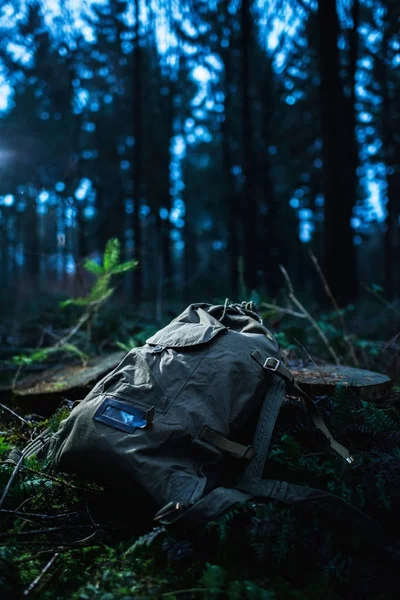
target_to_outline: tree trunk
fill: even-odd
[[[382,96],[382,119],[381,123],[382,129],[383,152],[386,169],[387,191],[386,218],[386,228],[384,238],[384,275],[385,295],[389,300],[393,299],[398,291],[396,278],[398,274],[395,272],[398,264],[398,240],[396,240],[396,223],[400,214],[400,147],[393,133],[397,131],[396,120],[395,100],[390,92],[389,71],[389,65],[391,58],[389,50],[389,43],[391,35],[391,29],[396,22],[396,14],[392,14],[391,6],[386,15],[380,56],[376,57],[377,70],[376,75]],[[397,7],[393,10],[398,11]]]
[[[264,273],[264,285],[270,297],[276,297],[281,283],[281,276],[279,268],[279,263],[283,262],[283,257],[281,257],[278,226],[279,212],[279,205],[276,198],[271,172],[270,157],[268,151],[272,115],[273,111],[272,102],[273,73],[271,64],[269,62],[264,70],[264,76],[261,88],[262,115],[260,157],[258,173],[262,179],[261,186],[264,206],[260,216],[260,240],[263,240],[260,244],[258,262],[259,269]]]
[[[136,305],[140,305],[142,294],[142,242],[141,219],[141,182],[142,174],[141,167],[142,145],[142,52],[140,34],[140,0],[135,0],[134,8],[135,12],[135,45],[133,57],[134,62],[133,83],[133,126],[135,145],[134,143],[133,162],[133,189],[134,205],[133,220],[134,242],[134,258],[139,261],[137,268],[133,271],[134,283],[134,300]]]
[[[349,177],[344,176],[348,169],[353,170],[355,165],[347,165],[345,148],[348,139],[356,133],[352,130],[345,134],[346,126],[343,122],[343,117],[346,113],[344,96],[339,71],[340,67],[338,46],[339,24],[335,0],[319,0],[318,5],[320,80],[320,94],[321,128],[323,142],[324,188],[325,203],[324,212],[324,272],[333,294],[341,305],[353,301],[357,294],[357,280],[356,255],[351,224],[352,211],[355,202],[354,189],[349,189]]]
[[[243,160],[243,169],[244,181],[242,207],[244,242],[244,277],[248,293],[258,287],[257,262],[258,248],[257,229],[257,203],[254,174],[254,162],[252,116],[251,112],[252,104],[250,85],[250,50],[252,42],[252,25],[251,0],[242,0],[240,13],[241,23],[242,44],[241,51],[241,97]]]
[[[224,183],[224,204],[226,213],[227,233],[227,251],[229,270],[229,292],[233,300],[238,301],[239,285],[239,258],[240,254],[239,225],[239,220],[240,201],[233,176],[232,169],[234,165],[231,146],[232,136],[233,130],[232,107],[230,87],[233,81],[232,62],[232,33],[230,35],[230,44],[228,49],[222,49],[221,56],[224,66],[224,119],[221,123],[222,145],[222,172]],[[225,9],[224,18],[224,26],[232,32],[232,27],[229,13]]]
[[[170,82],[169,89],[169,94],[165,96],[159,96],[162,100],[161,109],[163,120],[164,131],[159,134],[163,136],[164,143],[161,154],[160,167],[161,205],[167,209],[168,213],[168,218],[162,221],[161,226],[162,243],[163,269],[164,277],[169,283],[173,276],[171,238],[171,227],[170,216],[172,208],[171,197],[171,180],[170,176],[171,154],[171,141],[173,134],[174,112],[174,103],[175,85]]]

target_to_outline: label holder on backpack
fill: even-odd
[[[153,421],[155,409],[154,406],[147,410],[135,406],[118,400],[114,398],[107,397],[101,404],[93,416],[93,420],[112,427],[127,433],[132,433],[138,428],[142,429],[147,427]]]

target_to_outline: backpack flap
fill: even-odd
[[[199,323],[179,321],[175,321],[171,323],[146,340],[147,345],[163,348],[176,348],[192,346],[208,343],[217,335],[223,331],[227,331],[229,329],[203,310],[200,307],[197,311],[199,318]]]

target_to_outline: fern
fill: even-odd
[[[126,343],[118,341],[115,342],[116,346],[122,350],[123,350],[128,353],[133,349],[131,348],[135,348],[137,345],[136,341],[132,338],[129,338],[128,343]]]
[[[293,513],[290,508],[286,508],[281,511],[279,515],[281,522],[281,526],[276,537],[275,538],[272,545],[272,552],[276,566],[280,567],[287,557],[288,557],[293,541],[295,529],[295,519]]]
[[[29,365],[40,362],[44,362],[52,355],[59,353],[65,353],[77,356],[85,363],[89,357],[76,346],[68,343],[63,345],[44,348],[34,351],[30,354],[18,355],[13,356],[12,361],[18,365]]]
[[[334,407],[332,415],[332,420],[334,425],[336,429],[340,429],[344,424],[350,424],[354,423],[354,415],[352,410],[350,406],[349,397],[350,393],[345,387],[340,384],[339,383],[336,387],[333,397],[333,401]]]
[[[110,270],[110,273],[113,275],[124,273],[135,268],[138,264],[138,260],[132,260],[126,262],[122,264],[117,265]]]
[[[98,276],[102,275],[104,272],[104,268],[100,265],[94,261],[90,259],[86,259],[83,264],[83,267],[90,272]]]
[[[379,500],[384,508],[387,510],[391,510],[391,502],[387,494],[386,487],[386,481],[384,475],[381,473],[379,473],[376,478],[376,482],[375,482]]]
[[[118,239],[112,238],[107,242],[103,258],[103,266],[105,271],[108,272],[119,263],[120,251],[120,243]]]
[[[206,568],[201,579],[201,583],[207,589],[206,594],[209,594],[205,597],[209,597],[218,596],[222,592],[226,581],[226,571],[220,566],[207,563]]]
[[[362,419],[366,426],[370,427],[373,433],[387,432],[396,429],[396,425],[394,421],[383,410],[378,408],[372,404],[366,401],[362,401],[362,407],[357,412],[358,416]]]
[[[115,275],[124,273],[135,268],[139,262],[135,260],[131,260],[124,263],[119,263],[120,253],[120,243],[118,239],[112,238],[107,242],[103,258],[103,266],[90,259],[85,260],[83,267],[97,277],[96,280],[88,296],[69,299],[60,303],[61,308],[71,305],[80,306],[87,306],[104,302],[113,294],[114,289],[110,287],[111,278]]]
[[[166,533],[166,529],[163,527],[155,527],[154,529],[140,537],[125,551],[124,556],[125,557],[135,553],[140,549],[144,547],[149,548],[155,541],[161,537],[165,537]]]
[[[246,505],[237,504],[230,509],[225,512],[217,521],[212,521],[205,527],[210,528],[215,528],[216,526],[219,542],[223,543],[225,542],[229,532],[231,523],[239,514],[243,514],[246,510]]]

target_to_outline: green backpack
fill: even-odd
[[[203,303],[191,305],[168,325],[147,340],[145,346],[132,349],[115,369],[98,383],[61,424],[51,443],[52,464],[58,469],[82,475],[115,488],[122,488],[125,496],[131,493],[152,500],[158,509],[155,519],[166,525],[182,518],[202,522],[215,518],[235,503],[268,498],[322,508],[336,506],[350,518],[369,519],[355,508],[336,497],[320,490],[263,478],[264,466],[273,430],[285,393],[290,389],[304,398],[315,424],[328,438],[331,448],[350,464],[353,460],[346,449],[332,438],[311,398],[302,391],[282,362],[277,342],[262,322],[252,303],[213,305]]]

